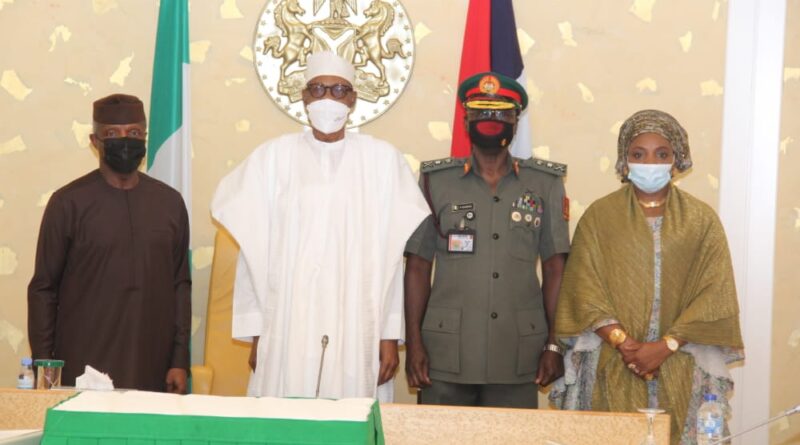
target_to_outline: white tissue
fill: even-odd
[[[108,375],[97,370],[86,364],[84,374],[76,378],[76,389],[81,390],[113,390],[114,388],[112,380]]]

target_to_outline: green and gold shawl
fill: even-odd
[[[642,342],[646,336],[653,302],[654,282],[654,248],[652,234],[632,188],[629,184],[590,205],[578,224],[560,292],[556,318],[556,334],[560,337],[576,337],[594,329],[595,325],[609,319],[618,320],[629,335]],[[738,307],[731,262],[724,230],[714,211],[706,204],[673,186],[668,197],[661,232],[662,251],[660,332],[696,344],[742,349],[742,342],[738,318]],[[620,355],[603,341],[592,394],[592,410],[629,411],[648,406],[646,383],[626,369]],[[691,355],[679,352],[667,359],[660,368],[659,402],[672,416],[672,439],[680,437],[691,395],[694,363]]]

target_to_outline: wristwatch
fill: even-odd
[[[623,330],[619,328],[615,328],[608,334],[608,339],[612,347],[616,349],[620,345],[625,342],[627,338],[627,334]]]
[[[673,337],[669,336],[664,336],[663,339],[665,341],[668,348],[672,353],[677,352],[680,347],[680,342],[679,344],[678,340]]]
[[[542,351],[550,351],[555,352],[562,356],[563,356],[565,351],[562,347],[557,344],[553,343],[549,343],[544,346]]]

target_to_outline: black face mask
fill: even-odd
[[[103,139],[102,142],[104,149],[104,155],[103,159],[108,166],[117,173],[128,174],[137,169],[143,158],[146,152],[144,140],[135,138],[125,137],[123,138],[111,138]]]
[[[487,152],[497,152],[508,147],[514,137],[515,125],[511,123],[497,120],[480,120],[476,121],[470,121],[468,124],[469,137],[472,144]],[[490,134],[482,133],[479,129],[481,123],[488,124],[502,125],[502,129],[496,133]]]

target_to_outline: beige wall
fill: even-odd
[[[787,5],[782,116],[776,223],[776,235],[772,340],[771,406],[770,415],[774,415],[800,403],[800,387],[797,376],[800,366],[800,291],[798,287],[798,271],[797,266],[800,261],[800,173],[800,69],[800,0],[788,0]],[[800,444],[800,417],[796,414],[789,423],[784,420],[771,427],[771,443],[778,445]]]
[[[572,200],[573,227],[586,205],[618,186],[613,170],[617,125],[635,110],[651,107],[667,110],[683,122],[689,132],[696,168],[681,181],[681,186],[717,207],[724,70],[726,4],[725,0],[575,0],[568,2],[517,0],[515,8],[527,71],[536,155],[569,164],[568,192]],[[86,139],[93,99],[119,90],[140,95],[147,105],[157,4],[139,0],[53,0],[46,2],[0,0],[0,86],[0,242],[0,386],[13,386],[17,359],[27,354],[25,293],[32,270],[38,225],[48,193],[96,166],[97,160]],[[258,83],[252,63],[240,51],[250,46],[255,24],[266,0],[194,0],[191,15],[194,170],[193,196],[194,300],[194,362],[202,362],[203,330],[214,231],[207,206],[218,180],[263,140],[298,128],[275,108]],[[361,130],[390,141],[419,161],[448,155],[449,140],[438,138],[436,129],[451,123],[467,0],[403,0],[416,29],[417,60],[407,91],[386,115]],[[788,192],[782,187],[781,223],[790,228],[779,233],[798,238],[793,226],[796,215]],[[787,315],[776,318],[776,343],[786,344],[787,333],[799,326]],[[796,169],[783,162],[782,177],[788,180]]]

